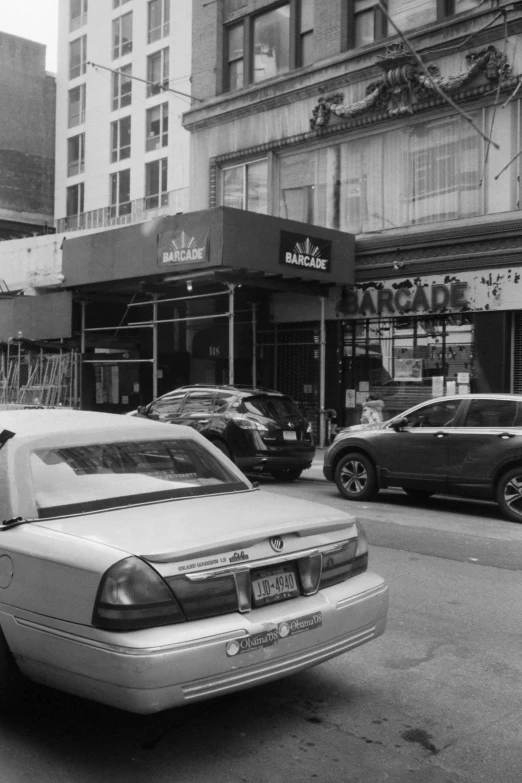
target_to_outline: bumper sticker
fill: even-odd
[[[322,625],[322,616],[321,611],[308,615],[281,622],[277,627],[266,631],[232,640],[227,643],[226,648],[227,657],[232,657],[236,655],[246,653],[259,648],[272,646],[276,644],[279,640],[317,628]]]

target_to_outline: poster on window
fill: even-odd
[[[397,358],[395,361],[395,371],[393,381],[415,382],[422,382],[423,378],[423,359],[403,358]]]

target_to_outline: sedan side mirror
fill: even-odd
[[[400,431],[408,425],[408,419],[405,417],[402,417],[395,419],[390,422],[390,425],[392,429],[397,432]]]
[[[148,407],[147,405],[139,405],[137,409],[138,414],[143,415],[147,415],[147,411]]]

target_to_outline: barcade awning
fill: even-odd
[[[150,282],[174,278],[212,276],[251,284],[285,281],[297,284],[326,286],[354,284],[355,237],[350,234],[322,227],[226,207],[219,207],[210,210],[164,217],[152,221],[76,237],[68,236],[63,248],[63,270],[66,287],[88,286],[107,282],[144,280]]]

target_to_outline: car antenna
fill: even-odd
[[[4,446],[7,441],[15,436],[15,433],[10,431],[6,429],[4,429],[0,434],[0,449]]]

